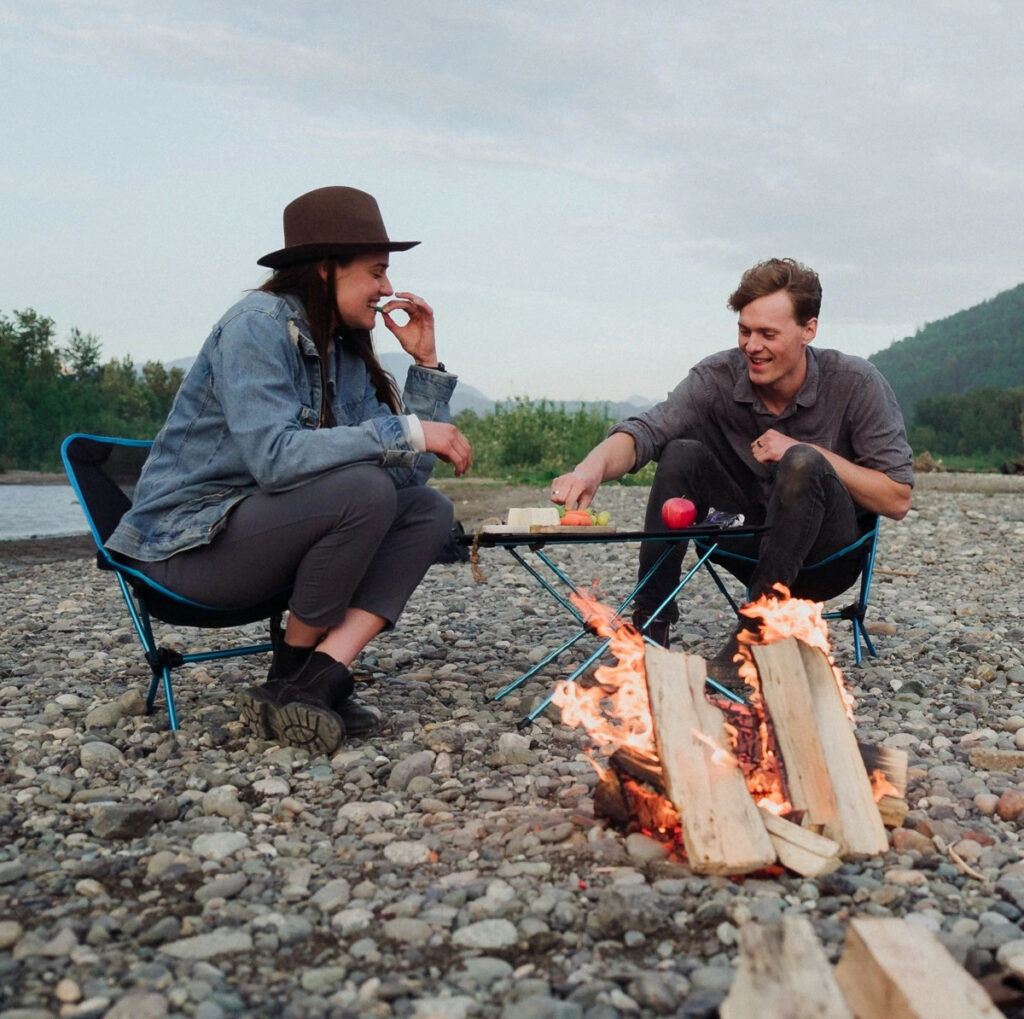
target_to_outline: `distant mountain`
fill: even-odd
[[[460,378],[453,395],[450,406],[452,416],[468,409],[481,416],[494,411],[495,401]],[[395,377],[401,387],[404,381],[408,366],[413,363],[411,357],[404,353],[394,352],[380,354],[381,365]]]
[[[915,405],[923,397],[963,394],[982,387],[1010,388],[1024,385],[1024,287],[1023,283],[978,305],[924,326],[915,335],[896,342],[868,358],[888,379],[899,402],[908,426],[914,423]]]

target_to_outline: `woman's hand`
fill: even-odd
[[[428,367],[436,367],[438,363],[435,344],[433,309],[421,298],[409,292],[399,292],[382,306],[381,314],[385,325],[398,340],[404,350],[412,356],[416,364]],[[400,326],[392,317],[392,312],[401,311],[408,315],[409,321]]]
[[[453,465],[456,476],[462,476],[472,464],[472,453],[470,445],[465,436],[452,424],[421,420],[427,451],[433,453],[443,460]]]

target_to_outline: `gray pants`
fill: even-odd
[[[453,521],[453,505],[444,495],[423,485],[396,489],[386,470],[366,463],[336,469],[294,489],[279,493],[257,493],[245,498],[230,513],[225,527],[209,545],[187,550],[160,561],[133,564],[152,579],[183,596],[217,607],[239,607],[258,603],[292,587],[289,609],[306,625],[329,628],[340,624],[350,606],[384,617],[392,626],[448,537]]]

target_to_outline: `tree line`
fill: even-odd
[[[75,431],[148,439],[154,437],[165,419],[184,374],[179,368],[169,370],[154,360],[137,367],[129,356],[101,363],[99,339],[74,328],[64,346],[56,342],[53,320],[28,310],[0,315],[0,471],[18,469],[49,471],[60,469],[59,448],[63,437]],[[496,405],[494,411],[481,416],[466,410],[454,419],[474,447],[475,476],[540,485],[578,461],[605,435],[613,420],[607,411],[593,405],[573,410],[550,401],[520,398]],[[1024,388],[984,387],[965,394],[928,396],[918,399],[909,437],[916,454],[926,450],[952,467],[993,470],[1024,459]],[[650,483],[650,467],[630,481]],[[439,477],[451,472],[444,464],[438,464]]]
[[[961,395],[924,397],[916,405],[915,423],[909,430],[910,443],[916,452],[927,450],[950,467],[983,469],[1000,468],[1016,471],[1015,465],[1024,459],[1024,387],[1010,388],[983,387]]]
[[[74,431],[139,438],[152,438],[164,421],[184,374],[178,369],[167,370],[161,363],[150,361],[138,368],[129,357],[101,362],[100,340],[73,327],[66,345],[56,342],[54,321],[30,309],[0,315],[0,471],[16,469],[52,471],[60,468],[59,449],[62,438]]]

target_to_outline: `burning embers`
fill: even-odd
[[[617,665],[597,668],[592,685],[560,684],[554,699],[567,725],[582,725],[609,760],[594,800],[597,810],[616,822],[680,841],[693,870],[705,873],[742,873],[763,869],[777,862],[808,875],[828,873],[845,857],[885,853],[889,843],[852,727],[853,701],[829,656],[828,638],[820,604],[793,599],[780,587],[778,597],[764,598],[742,610],[759,624],[756,632],[741,632],[737,671],[750,688],[744,704],[706,693],[704,659],[645,645],[639,633],[595,600],[573,598],[594,630],[610,639]]]

